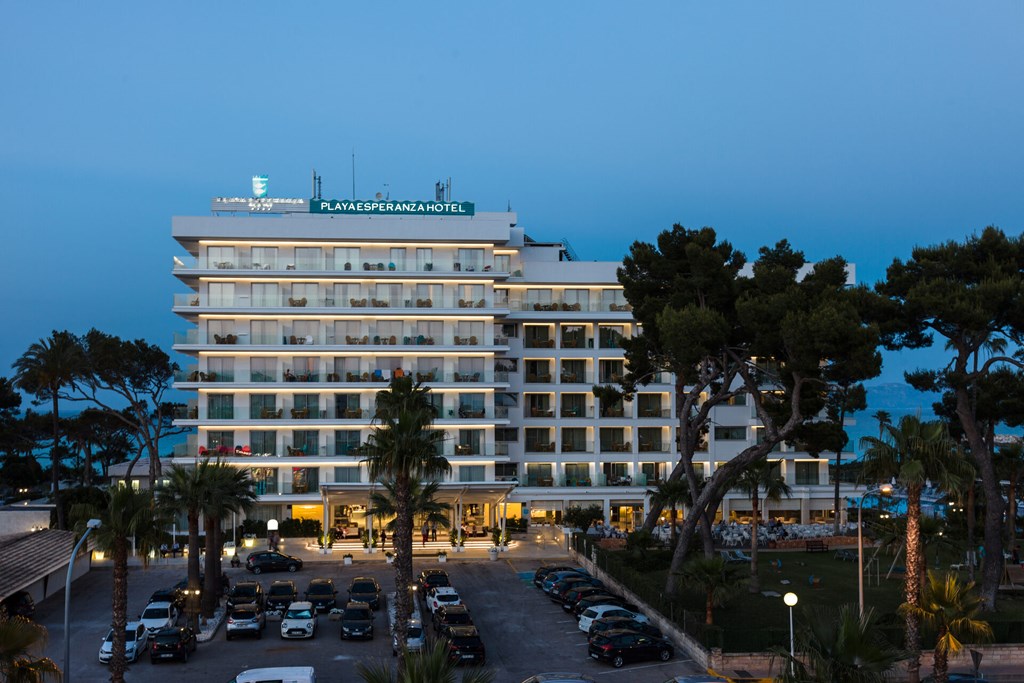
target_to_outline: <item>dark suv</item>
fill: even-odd
[[[444,629],[442,635],[448,639],[449,645],[449,660],[457,664],[474,664],[482,666],[485,664],[485,650],[484,645],[475,626],[449,626]]]
[[[179,659],[187,663],[190,652],[194,652],[197,647],[197,640],[195,632],[189,627],[167,627],[159,630],[153,635],[150,647],[151,657],[151,662],[156,663],[165,659]]]
[[[673,646],[668,641],[632,631],[619,629],[607,631],[597,634],[589,642],[589,653],[592,658],[611,663],[616,668],[622,667],[625,662],[649,659],[659,659],[666,662],[674,656]]]
[[[246,568],[255,574],[259,574],[265,571],[285,571],[294,572],[300,570],[303,565],[303,559],[273,551],[261,551],[252,553],[247,557],[246,564]]]
[[[433,614],[433,623],[436,630],[442,632],[446,626],[465,625],[473,625],[473,621],[468,609],[465,605],[459,604],[454,605],[443,605],[437,608]]]
[[[305,599],[313,604],[318,611],[328,611],[337,607],[337,591],[332,580],[328,579],[319,578],[311,580],[305,592]]]
[[[373,611],[366,602],[350,601],[344,609],[341,621],[341,639],[358,638],[373,639]]]
[[[365,602],[373,609],[378,609],[380,602],[380,586],[374,578],[370,577],[357,577],[353,579],[348,588],[348,595],[349,601]]]
[[[279,580],[272,583],[267,593],[267,597],[266,601],[268,610],[284,610],[293,602],[298,601],[298,592],[295,583],[290,580]]]
[[[227,599],[227,609],[230,610],[238,605],[245,604],[255,604],[262,608],[265,603],[265,597],[261,584],[254,581],[239,581],[229,592]]]
[[[426,600],[426,595],[430,588],[442,586],[451,586],[449,576],[445,570],[437,569],[428,569],[422,571],[419,576],[418,583],[418,590],[422,599]]]

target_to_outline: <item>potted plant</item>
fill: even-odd
[[[452,548],[453,552],[462,552],[464,549],[460,543],[460,539],[454,534],[451,534],[449,538],[450,544]]]
[[[364,551],[364,554],[369,554],[370,552],[373,539],[372,538],[369,531],[364,528],[360,533],[361,538]]]
[[[443,550],[437,552],[438,563],[447,563],[447,552]]]
[[[385,555],[386,563],[389,564],[393,564],[394,560],[394,554],[390,551],[385,551]]]
[[[342,556],[343,562],[346,565],[351,565],[353,560],[353,557],[351,553],[346,553]]]
[[[432,262],[427,262],[424,267],[426,272],[427,271],[432,271],[433,267],[433,266]],[[198,301],[197,304],[195,305],[198,305]]]

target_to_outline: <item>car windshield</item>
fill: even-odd
[[[459,596],[454,594],[442,594],[435,596],[435,597],[438,602],[443,602],[450,603],[459,601]]]
[[[452,634],[450,639],[453,644],[459,647],[473,647],[482,645],[482,642],[479,636],[474,635],[470,636],[461,636]]]
[[[453,614],[448,614],[444,616],[444,622],[451,624],[471,624],[472,622],[469,613],[457,613]]]
[[[241,584],[235,586],[234,595],[237,597],[253,597],[256,593],[256,589],[255,585],[249,585]]]
[[[365,608],[346,608],[343,617],[347,620],[368,620],[372,619],[370,610]]]
[[[314,584],[309,587],[308,593],[314,595],[331,595],[334,591],[331,585],[327,584]]]
[[[409,626],[407,636],[410,639],[414,639],[422,637],[423,631],[421,627],[413,626]]]
[[[231,612],[231,617],[237,619],[250,619],[255,618],[257,613],[255,609],[237,609]]]
[[[290,595],[294,594],[294,590],[291,586],[287,585],[277,585],[275,586],[271,586],[270,593],[272,595]]]
[[[149,608],[145,610],[142,616],[143,619],[164,619],[168,618],[168,608],[160,607],[162,608]]]
[[[312,618],[312,612],[308,609],[289,609],[286,614],[286,619],[308,619]]]
[[[136,639],[136,630],[126,630],[125,633],[126,638],[126,642],[130,642]],[[106,642],[112,642],[113,638],[113,631],[111,628],[108,633],[105,639]]]
[[[353,584],[351,591],[361,593],[371,593],[376,592],[376,586],[369,582],[361,582]]]
[[[160,645],[176,645],[180,642],[177,634],[162,635],[158,635],[155,639],[155,642]]]

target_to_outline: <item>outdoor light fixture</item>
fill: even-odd
[[[787,592],[783,598],[785,603],[789,608],[790,635],[791,655],[791,675],[795,676],[795,642],[794,633],[793,608],[798,602],[798,596],[792,592]]]
[[[70,557],[66,578],[65,595],[64,628],[64,681],[68,683],[71,679],[70,668],[70,609],[71,585],[75,558],[84,542],[92,531],[101,527],[102,521],[94,518],[87,521],[85,532],[74,548]]]
[[[863,493],[858,504],[858,565],[859,615],[863,617],[864,609],[864,590],[863,579],[864,575],[863,558],[863,533],[862,510],[864,501],[868,495],[879,493],[886,495],[892,494],[893,486],[887,483],[867,490]]]

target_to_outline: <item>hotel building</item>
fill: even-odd
[[[440,490],[465,523],[497,526],[502,516],[554,522],[567,506],[599,504],[613,525],[628,529],[639,523],[651,501],[647,492],[668,474],[678,458],[673,378],[667,373],[641,389],[633,401],[604,406],[591,392],[594,384],[614,384],[625,371],[620,339],[640,333],[616,277],[617,262],[580,262],[563,241],[543,241],[519,225],[514,212],[477,213],[472,204],[445,202],[363,202],[282,199],[214,198],[209,216],[174,217],[172,234],[184,253],[175,257],[174,273],[187,291],[174,296],[174,310],[189,326],[175,337],[174,350],[195,360],[176,377],[175,387],[196,394],[175,422],[198,432],[175,452],[175,463],[190,464],[202,453],[220,453],[226,462],[251,469],[260,501],[252,516],[260,519],[315,518],[329,526],[364,525],[370,483],[359,448],[370,434],[376,394],[400,371],[429,386],[438,416],[435,426],[448,434],[442,450],[453,468]],[[803,521],[832,515],[827,461],[781,447],[782,471],[795,494],[767,514]],[[698,466],[705,476],[758,438],[758,423],[751,407],[740,402],[714,410],[713,425]],[[737,492],[723,502],[723,515],[749,516],[750,502]]]

